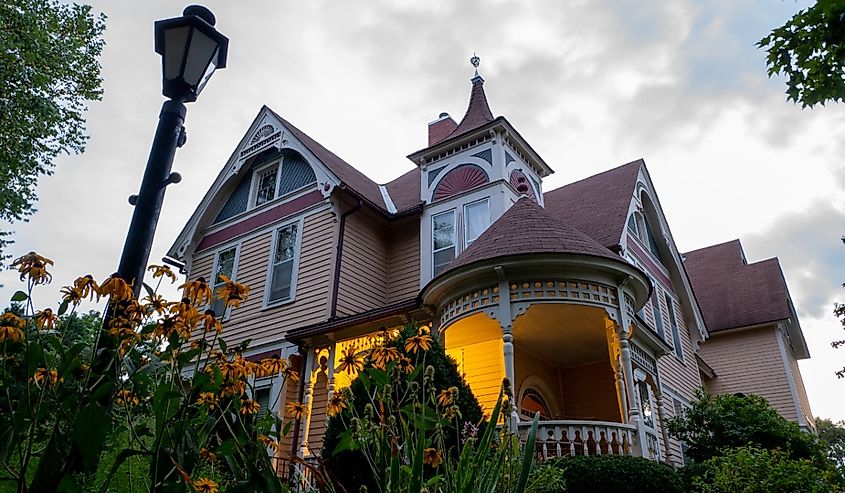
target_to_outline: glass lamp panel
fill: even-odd
[[[164,33],[164,79],[171,80],[178,78],[181,73],[183,57],[185,53],[188,36],[191,28],[187,26],[177,27],[167,29]]]
[[[196,88],[209,67],[218,48],[218,43],[212,38],[197,29],[193,29],[193,31],[186,56],[187,57],[184,72],[184,79],[187,84],[193,88]]]

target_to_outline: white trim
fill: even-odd
[[[394,214],[398,211],[397,210],[391,198],[387,189],[386,185],[378,185],[382,197],[389,213]]]
[[[778,346],[786,375],[790,391],[793,401],[798,420],[798,426],[809,427],[807,423],[804,415],[801,409],[801,405],[791,366],[788,359],[782,333],[781,324],[775,324],[775,335],[777,339]]]
[[[230,279],[235,282],[238,271],[241,245],[240,240],[233,243],[230,242],[217,247],[213,253],[213,259],[211,275],[209,281],[209,285],[212,290],[212,302],[207,306],[210,308],[216,296],[215,289],[216,291],[217,272],[219,265],[219,256],[221,252],[235,248],[235,254]],[[222,321],[226,320],[230,317],[231,307],[226,306],[223,314],[214,314]]]
[[[295,301],[298,272],[301,254],[301,244],[304,226],[304,217],[300,217],[295,220],[286,222],[278,225],[272,229],[271,247],[268,258],[268,263],[267,274],[263,298],[262,309],[277,307]],[[279,231],[292,225],[296,225],[296,234],[294,251],[294,255],[292,259],[290,292],[287,298],[272,301],[269,299],[273,272],[275,252],[277,247],[278,235]]]

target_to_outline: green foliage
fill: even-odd
[[[831,101],[838,102],[845,98],[845,0],[819,0],[816,4],[796,14],[782,26],[776,28],[758,42],[757,46],[767,51],[768,75],[782,74],[786,77],[787,89],[787,99],[806,107],[811,107]]]
[[[687,456],[696,461],[703,461],[720,455],[723,449],[740,447],[750,444],[767,449],[780,449],[793,459],[810,459],[821,463],[825,462],[821,448],[813,436],[800,430],[797,425],[786,420],[771,407],[765,399],[759,396],[738,394],[714,396],[700,390],[696,394],[696,399],[682,416],[669,420],[668,427],[670,435],[688,444]]]
[[[61,153],[82,153],[87,137],[84,133],[84,114],[87,102],[102,98],[99,56],[103,48],[104,15],[93,15],[90,6],[51,0],[6,0],[0,4],[0,113],[0,219],[11,221],[24,219],[33,212],[37,177],[52,174],[53,160]]]
[[[566,479],[564,469],[551,462],[543,462],[535,465],[531,471],[527,491],[534,493],[560,493],[566,491]]]
[[[405,327],[396,337],[386,332],[373,342],[373,348],[354,355],[357,348],[342,354],[340,370],[347,368],[345,362],[364,365],[352,386],[343,391],[343,408],[330,421],[323,454],[338,485],[350,492],[366,485],[367,491],[417,493],[421,491],[458,492],[524,492],[528,488],[539,416],[535,417],[523,447],[516,435],[508,431],[511,410],[509,384],[505,382],[490,416],[490,423],[504,424],[482,426],[479,406],[466,385],[458,375],[456,366],[445,354],[436,339],[412,325]],[[435,370],[435,361],[443,370]],[[476,421],[468,420],[474,414]]]
[[[123,491],[130,485],[130,490],[182,492],[205,490],[285,492],[290,490],[276,474],[268,449],[277,449],[288,427],[277,413],[262,409],[253,398],[256,379],[284,380],[295,376],[285,359],[269,358],[254,363],[243,358],[248,342],[230,349],[220,335],[222,327],[212,312],[200,312],[212,295],[210,287],[201,279],[184,285],[186,298],[179,302],[166,302],[151,288],[143,303],[131,298],[132,292],[124,282],[113,277],[100,286],[88,275],[61,290],[70,312],[61,316],[47,308],[36,310],[32,303],[32,289],[51,280],[45,269],[50,260],[31,253],[14,262],[27,282],[27,290],[12,297],[19,303],[0,316],[0,483],[17,491]],[[116,309],[109,325],[101,329],[97,312],[78,315],[74,311],[83,299],[107,297]],[[238,305],[249,289],[230,282],[218,293],[228,305]],[[115,348],[114,357],[99,369],[94,349],[99,338],[108,338]],[[155,267],[157,275],[175,276],[165,267]],[[277,409],[277,402],[271,400],[270,409]]]
[[[714,456],[695,467],[696,474],[691,478],[691,491],[706,493],[825,493],[840,490],[844,485],[833,469],[819,469],[812,461],[804,459],[798,460],[791,459],[788,454],[779,450],[770,450],[750,445],[726,450],[722,455]]]
[[[835,462],[845,477],[845,421],[841,420],[836,423],[829,419],[816,418],[816,422],[817,432],[820,440],[825,447],[829,458]]]
[[[605,456],[578,456],[561,458],[549,463],[561,470],[565,485],[565,489],[539,489],[530,491],[564,491],[570,493],[644,493],[648,492],[679,493],[684,491],[682,478],[670,466],[640,457],[604,455]]]

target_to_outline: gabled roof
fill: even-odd
[[[415,168],[400,176],[384,185],[396,209],[396,214],[401,214],[421,204],[421,172],[419,168]]]
[[[786,284],[778,259],[773,258],[749,264],[745,260],[739,239],[682,254],[685,259],[684,264],[700,306],[707,326],[710,332],[750,326],[792,318],[792,308]]]
[[[618,246],[625,228],[631,201],[635,191],[637,176],[644,161],[640,159],[635,161],[544,193],[544,204],[547,211],[554,217],[581,231],[605,247],[613,249]]]
[[[472,80],[472,90],[467,110],[463,118],[458,125],[444,140],[451,138],[476,129],[494,120],[494,117],[490,109],[483,87],[484,79],[477,74]]]
[[[549,253],[587,255],[620,261],[621,258],[579,230],[562,222],[527,197],[522,197],[495,222],[464,251],[448,265],[441,275],[467,265],[495,258],[519,255]]]

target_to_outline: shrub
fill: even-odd
[[[690,468],[689,489],[696,492],[707,493],[815,493],[838,491],[843,486],[834,468],[821,469],[811,461],[806,459],[796,460],[790,459],[787,453],[777,450],[769,450],[754,446],[746,446],[725,450],[722,455],[711,458]]]
[[[643,493],[647,492],[680,493],[684,491],[682,478],[669,466],[640,457],[620,456],[606,455],[608,456],[580,456],[560,458],[552,463],[562,470],[565,488],[557,490],[539,489],[535,491],[565,491],[569,493]]]

